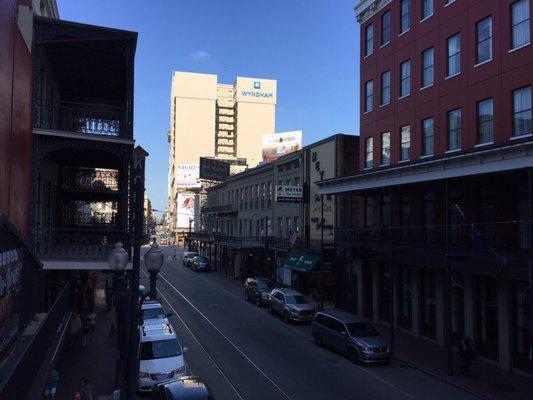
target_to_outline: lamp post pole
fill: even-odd
[[[144,256],[146,266],[150,275],[150,291],[149,295],[152,300],[157,298],[157,291],[156,286],[157,276],[164,262],[164,255],[159,248],[156,242],[154,242],[149,251]]]

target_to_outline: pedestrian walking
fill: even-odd
[[[97,317],[93,309],[87,316],[87,317],[89,321],[89,342],[91,342],[95,329],[96,321]]]
[[[86,378],[81,378],[79,382],[79,388],[80,400],[93,400],[92,391],[91,387],[88,383]]]
[[[54,368],[51,372],[49,378],[44,394],[45,395],[45,399],[51,400],[55,400],[55,395],[57,391],[59,380],[59,372],[58,370]]]
[[[88,345],[90,337],[91,331],[91,321],[89,317],[89,314],[87,314],[84,319],[83,328],[83,349],[86,349]]]
[[[473,351],[470,338],[464,336],[459,342],[458,347],[461,360],[460,372],[466,376],[469,376],[469,371],[471,364],[473,355]]]
[[[77,312],[73,312],[68,327],[68,349],[75,349],[78,338],[82,325],[80,316]]]

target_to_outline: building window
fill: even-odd
[[[386,132],[381,134],[381,165],[389,165],[390,163],[390,132]]]
[[[373,109],[373,103],[374,87],[372,79],[371,81],[366,82],[365,87],[365,112],[371,112]]]
[[[520,0],[515,2],[511,6],[511,17],[512,41],[511,46],[513,49],[530,44],[530,21],[529,0]]]
[[[373,24],[369,24],[365,29],[366,42],[365,51],[365,56],[369,56],[369,55],[373,54],[374,42],[374,26]]]
[[[455,34],[457,35],[452,36],[447,39],[447,76],[449,77],[460,73],[460,51],[461,53],[460,44],[460,34]]]
[[[434,151],[434,120],[432,117],[422,120],[422,140],[423,144],[422,149],[422,155],[425,156],[433,155]]]
[[[283,236],[283,219],[282,217],[278,217],[278,237],[282,238]]]
[[[285,237],[289,237],[291,234],[292,228],[291,223],[291,219],[290,217],[286,217],[286,222],[287,236]]]
[[[294,186],[299,186],[300,182],[300,178],[299,177],[295,177],[294,180]]]
[[[391,226],[391,200],[390,196],[387,195],[383,195],[381,199],[381,224],[383,228],[386,228]],[[384,232],[388,235],[389,232]]]
[[[461,145],[461,109],[455,109],[447,113],[448,135],[448,150],[456,150],[460,149]]]
[[[424,204],[423,205],[423,218],[426,236],[427,243],[435,243],[435,231],[434,227],[435,223],[435,216],[434,193],[425,193],[423,200]]]
[[[422,271],[421,293],[421,302],[422,306],[421,315],[421,331],[422,335],[432,338],[436,338],[436,286],[435,273],[433,269],[424,268]]]
[[[239,236],[242,236],[243,231],[242,230],[243,226],[242,228],[242,219],[239,219]]]
[[[410,239],[411,212],[410,201],[410,196],[402,196],[400,204],[400,220],[401,232],[402,240],[407,241]]]
[[[365,200],[365,221],[364,219],[365,224],[365,228],[372,228],[373,226],[373,198],[371,197],[366,197]]]
[[[365,168],[371,168],[373,165],[373,137],[370,137],[365,139]]]
[[[387,71],[381,74],[381,105],[386,105],[390,103],[391,89],[391,75],[390,71]]]
[[[521,88],[513,91],[513,136],[527,135],[532,133],[532,103],[531,86]]]
[[[478,144],[489,143],[493,141],[493,98],[484,100],[477,102],[477,128]]]
[[[380,320],[388,322],[391,320],[392,302],[391,295],[393,290],[393,286],[391,270],[389,263],[381,263],[381,270],[379,286],[380,286],[380,299],[379,306],[380,316]]]
[[[492,59],[492,17],[489,16],[476,24],[477,47],[476,52],[476,64],[482,63],[488,61]]]
[[[426,50],[422,53],[422,87],[426,87],[432,85],[434,82],[434,50],[435,49],[431,48]]]
[[[411,330],[412,326],[412,282],[411,271],[410,267],[405,265],[401,265],[399,269],[399,296],[400,300],[399,309],[399,324],[403,329]]]
[[[390,10],[381,15],[381,45],[383,46],[390,42],[391,38],[391,12]]]
[[[272,232],[271,219],[270,219],[267,217],[265,217],[266,224],[267,236],[272,236]]]
[[[299,217],[295,217],[293,218],[294,220],[294,232],[297,234],[299,234]]]
[[[400,65],[400,74],[401,78],[400,91],[400,97],[402,97],[406,96],[410,94],[410,82],[411,68],[410,60],[407,60]]]
[[[453,341],[455,343],[459,341],[464,335],[465,320],[464,311],[464,286],[462,274],[459,272],[452,272],[450,277],[451,281],[450,308],[451,330]]]
[[[434,9],[433,0],[422,0],[422,8],[421,12],[422,20],[423,20],[433,15]]]
[[[401,0],[400,5],[400,34],[406,32],[410,27],[410,0]]]
[[[400,155],[400,160],[402,161],[409,160],[410,158],[410,142],[411,136],[410,131],[410,127],[411,126],[407,125],[406,126],[402,126],[400,129],[401,142]]]

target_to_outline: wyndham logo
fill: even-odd
[[[261,89],[261,82],[257,81],[254,81],[253,86],[254,84],[254,89]]]
[[[241,91],[242,96],[244,97],[248,97],[267,98],[273,98],[273,93],[258,92],[248,91]]]

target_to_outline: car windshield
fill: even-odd
[[[202,257],[200,257],[200,256],[196,258],[198,262],[202,262],[206,263],[207,262],[206,258]]]
[[[148,360],[165,358],[174,357],[181,355],[181,350],[177,339],[169,339],[165,340],[161,340],[149,342],[145,342],[141,343],[141,360]]]
[[[286,296],[285,296],[287,305],[288,304],[308,304],[308,302],[306,298],[302,295],[288,295]]]
[[[164,311],[162,307],[161,307],[156,308],[144,309],[142,311],[142,315],[143,319],[148,319],[165,318],[166,316]]]
[[[378,336],[379,332],[368,322],[354,322],[350,323],[346,323],[346,325],[351,337],[367,337]]]
[[[266,291],[270,289],[271,285],[270,285],[266,282],[262,281],[258,281],[256,284],[257,288],[260,290]]]

